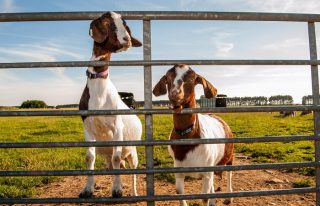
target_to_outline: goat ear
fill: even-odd
[[[94,39],[95,42],[100,43],[101,43],[106,40],[106,39],[108,35],[107,30],[103,28],[104,26],[100,18],[93,20],[90,25],[90,28],[89,32],[90,36]]]
[[[141,47],[142,45],[142,43],[131,35],[131,31],[129,27],[126,25],[125,27],[127,30],[131,38],[131,41],[132,47]]]
[[[202,84],[203,85],[204,93],[206,98],[212,98],[216,96],[217,94],[217,89],[209,82],[204,78],[202,76],[198,75],[197,75],[196,79],[196,83],[198,84]]]
[[[156,96],[158,96],[163,95],[167,93],[167,77],[164,75],[156,85],[153,90],[153,94]]]
[[[142,43],[138,40],[131,36],[131,39],[132,47],[141,47],[142,45]]]

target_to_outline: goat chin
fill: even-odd
[[[182,109],[182,106],[180,105],[178,106],[170,105],[169,108],[170,109],[177,113],[180,113]]]

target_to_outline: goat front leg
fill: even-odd
[[[115,126],[114,130],[113,139],[115,141],[123,141],[123,127],[124,127],[121,116],[116,116]],[[120,169],[121,161],[122,150],[122,146],[115,146],[117,147],[113,147],[112,162],[113,169]],[[115,175],[114,177],[112,189],[112,197],[118,198],[116,197],[122,197],[122,185],[120,175]]]
[[[89,198],[93,196],[94,188],[95,184],[95,180],[93,175],[89,175],[87,178],[87,182],[81,193],[79,195],[80,198]],[[95,159],[96,159],[95,147],[88,147],[86,155],[86,165],[88,170],[94,170]],[[88,133],[85,128],[84,134],[85,132],[85,141],[90,142],[95,141],[95,139],[91,137],[90,137],[89,133]]]
[[[202,193],[206,194],[207,193],[214,193],[214,174],[213,172],[209,172],[209,173],[204,174],[202,180]],[[203,201],[204,205],[209,206],[215,206],[216,202],[216,200],[214,199],[204,199]]]
[[[127,158],[131,169],[136,169],[138,165],[138,158],[137,153],[135,145],[131,150],[131,154]],[[136,174],[133,174],[132,177],[132,196],[137,196],[138,194],[137,195],[136,182]]]
[[[175,174],[176,184],[176,190],[177,194],[184,194],[184,184],[185,176],[186,175],[177,173]],[[180,206],[187,206],[187,204],[186,200],[180,200]]]
[[[232,188],[232,171],[228,171],[227,174],[227,192],[231,193],[233,191]],[[233,198],[229,198],[225,199],[223,203],[226,205],[228,205],[232,203],[233,202]]]

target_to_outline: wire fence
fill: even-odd
[[[17,116],[66,116],[117,115],[140,114],[145,115],[145,131],[146,137],[145,141],[101,142],[64,142],[0,143],[0,148],[44,148],[67,147],[108,147],[121,145],[126,146],[130,145],[145,146],[146,150],[146,169],[99,170],[62,170],[40,171],[0,171],[0,176],[56,176],[134,174],[146,174],[147,192],[146,196],[114,198],[90,198],[86,199],[76,198],[12,198],[0,199],[0,204],[46,204],[69,203],[120,203],[147,202],[147,205],[154,205],[155,201],[163,201],[174,200],[242,197],[310,193],[316,193],[316,205],[320,206],[320,144],[319,140],[320,126],[319,86],[318,67],[320,62],[317,58],[315,27],[315,22],[320,22],[320,14],[256,13],[231,12],[118,12],[127,20],[143,20],[143,61],[79,61],[57,62],[32,62],[0,63],[0,69],[19,68],[66,67],[100,66],[104,65],[117,66],[144,66],[144,109],[128,110],[106,110],[72,111],[65,110],[55,111],[0,111],[0,117]],[[246,138],[198,140],[154,140],[152,114],[173,114],[172,110],[158,109],[152,109],[152,83],[151,78],[153,66],[178,64],[183,63],[191,65],[310,65],[311,71],[313,105],[307,106],[242,107],[238,108],[205,108],[185,109],[181,113],[205,113],[214,112],[218,113],[243,112],[301,111],[313,111],[314,135],[306,136],[250,137]],[[151,21],[157,20],[220,20],[243,21],[276,21],[305,22],[308,26],[310,59],[304,60],[176,60],[151,60]],[[301,141],[303,140],[313,140],[315,145],[315,161],[309,162],[300,162],[265,164],[180,168],[154,168],[153,155],[153,146],[158,145],[212,144],[235,143],[293,141]],[[154,174],[161,173],[224,171],[295,168],[314,167],[316,171],[315,179],[316,183],[315,187],[274,190],[254,191],[225,193],[178,195],[154,195]],[[0,13],[0,22],[43,21],[60,21],[91,20],[100,16],[104,12],[42,12],[38,13]]]

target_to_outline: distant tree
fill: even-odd
[[[55,107],[56,109],[67,108],[78,108],[79,106],[79,104],[67,104],[63,105],[58,105]]]
[[[306,95],[308,96],[303,96],[302,99],[302,104],[305,105],[309,105],[313,104],[313,96],[311,95]]]
[[[277,95],[269,97],[269,103],[272,105],[284,105],[293,104],[293,99],[291,95]]]
[[[44,101],[38,100],[28,100],[24,101],[21,105],[20,108],[46,108],[48,107],[46,103]]]
[[[263,96],[256,96],[254,97],[231,97],[227,98],[227,105],[230,106],[252,106],[263,105],[267,105],[268,101],[268,98]]]

